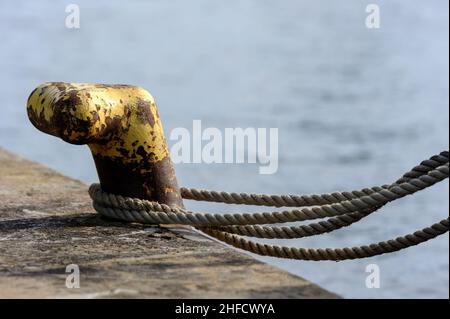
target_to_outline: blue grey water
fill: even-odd
[[[204,0],[182,1],[74,1],[81,9],[80,29],[65,29],[65,7],[70,1],[0,1],[0,95],[1,99],[0,146],[86,182],[96,181],[96,173],[87,147],[70,145],[38,131],[28,122],[25,110],[26,99],[33,88],[45,81],[117,83],[135,84],[147,88],[156,98],[167,134],[175,127],[191,128],[193,119],[201,119],[204,126],[219,127],[279,127],[279,171],[273,175],[259,175],[256,165],[200,164],[176,164],[179,183],[184,186],[231,191],[305,194],[357,189],[390,182],[423,159],[449,146],[449,30],[448,1],[366,0],[338,1],[216,1]],[[445,235],[438,239],[398,253],[358,261],[334,262],[309,262],[257,257],[269,263],[304,277],[346,297],[363,298],[449,298],[449,236]],[[446,217],[449,212],[448,181],[421,193],[389,205],[356,225],[327,235],[277,243],[307,247],[334,247],[366,244],[405,234]],[[381,29],[369,29],[365,27],[366,6],[372,2],[380,5]],[[367,264],[376,264],[380,267],[381,285],[379,289],[366,289]],[[243,208],[188,202],[188,208],[218,211],[242,211]]]

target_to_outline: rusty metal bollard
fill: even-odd
[[[122,85],[84,84],[53,82],[40,85],[33,91],[28,99],[27,108],[29,119],[35,127],[44,132],[61,138],[71,144],[87,144],[92,152],[102,188],[107,192],[129,197],[135,197],[159,202],[174,207],[183,207],[183,204],[158,111],[153,98],[145,89],[136,86]]]

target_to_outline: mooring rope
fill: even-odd
[[[118,218],[131,220],[140,219],[148,223],[159,224],[183,224],[197,226],[217,226],[240,225],[269,224],[301,221],[336,216],[376,207],[417,192],[433,185],[447,178],[449,173],[449,167],[447,163],[419,177],[387,189],[383,188],[368,195],[332,204],[296,210],[277,212],[253,213],[216,214],[193,212],[179,208],[172,208],[166,205],[141,199],[123,197],[119,195],[107,193],[101,190],[99,184],[94,184],[89,188],[96,207],[100,212],[114,217],[116,214]]]
[[[230,233],[253,237],[273,239],[277,238],[284,239],[300,238],[312,236],[330,232],[350,225],[375,212],[384,205],[359,212],[345,214],[340,216],[316,223],[312,223],[307,225],[283,227],[273,226],[222,226],[220,230]],[[431,159],[424,161],[419,165],[415,167],[409,172],[405,174],[392,185],[385,185],[381,187],[374,187],[370,189],[365,189],[346,194],[347,199],[361,197],[380,190],[384,188],[388,189],[392,187],[423,175],[445,163],[448,162],[449,156],[448,152],[442,152],[441,154],[433,156]],[[334,193],[335,195],[329,202],[337,202],[332,200],[337,200],[338,196],[346,193]],[[326,196],[330,198],[326,195],[318,195],[323,197]]]
[[[174,208],[155,202],[134,198],[130,198],[104,192],[98,184],[92,184],[89,190],[95,210],[106,217],[133,222],[156,224],[181,224],[190,225],[219,240],[238,248],[254,253],[267,256],[305,260],[342,260],[369,257],[400,250],[427,241],[449,231],[448,218],[429,227],[404,236],[384,242],[358,247],[315,249],[276,246],[254,242],[241,236],[247,236],[263,238],[298,238],[327,233],[350,225],[373,213],[386,204],[393,201],[418,192],[448,178],[449,174],[449,152],[445,151],[422,162],[392,184],[348,192],[337,192],[329,194],[309,195],[275,195],[217,192],[213,191],[181,188],[182,198],[200,201],[279,207],[304,207],[296,210],[278,212],[218,214],[195,212],[179,208]],[[327,220],[300,226],[259,226],[267,224],[294,222],[317,219],[328,218]]]
[[[217,202],[229,204],[237,204],[263,206],[286,207],[298,207],[331,204],[361,196],[361,191],[345,192],[337,192],[329,194],[313,195],[304,195],[300,196],[294,195],[270,195],[258,194],[236,193],[220,192],[187,188],[182,187],[180,190],[183,198],[186,199],[200,201]],[[413,178],[417,178],[430,171],[449,162],[449,152],[445,151],[431,157],[431,158],[423,161],[408,172],[395,182],[395,184],[400,184],[408,181]],[[389,187],[385,184],[384,188]]]
[[[315,261],[328,260],[338,261],[350,259],[365,258],[401,250],[427,241],[445,233],[449,231],[449,220],[445,219],[431,226],[407,235],[386,241],[359,247],[348,247],[335,249],[331,248],[320,249],[302,248],[269,245],[247,240],[242,237],[217,230],[204,230],[207,234],[235,247],[254,253],[265,256],[303,260],[311,260]]]

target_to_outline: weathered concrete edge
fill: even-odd
[[[168,231],[164,228],[134,224],[126,224],[104,220],[93,211],[87,192],[87,185],[62,175],[44,166],[19,157],[0,149],[0,297],[9,298],[232,298],[337,298],[337,296],[303,279],[200,236],[196,233],[185,230]],[[72,263],[80,264],[81,282],[79,290],[65,288],[65,266]]]

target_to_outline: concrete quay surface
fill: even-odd
[[[188,230],[170,230],[156,226],[125,223],[103,219],[92,208],[86,184],[64,176],[44,166],[19,157],[0,148],[0,298],[337,298],[339,297],[302,278],[256,260],[249,256]],[[71,272],[66,272],[66,267],[71,264],[78,265],[80,272],[80,288],[66,288],[66,281]]]

